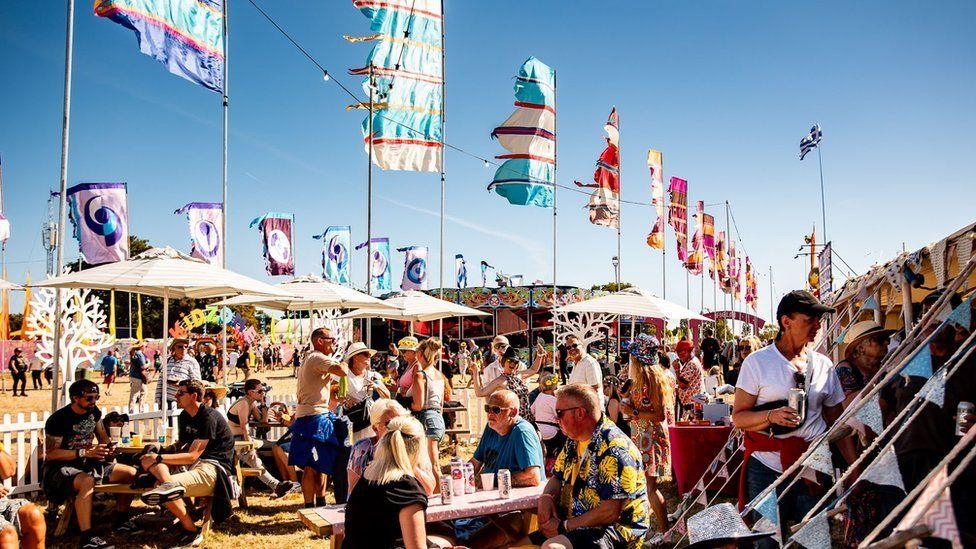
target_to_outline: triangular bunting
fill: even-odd
[[[729,477],[728,472],[725,465],[722,465],[719,469],[716,475],[718,479],[726,479]]]
[[[967,330],[971,330],[971,309],[970,300],[972,299],[972,295],[965,300],[949,314],[946,320],[957,325],[962,327]]]
[[[956,240],[956,249],[958,264],[961,268],[968,263],[972,255],[973,245],[973,233],[971,232]]]
[[[775,491],[771,491],[755,508],[755,509],[763,519],[767,520],[775,526],[779,526],[780,522],[779,516],[778,503]]]
[[[930,377],[920,391],[925,400],[934,403],[940,407],[944,407],[945,389],[945,371],[941,370]]]
[[[706,493],[703,489],[697,497],[695,501],[704,507],[707,507],[708,502]]]
[[[931,529],[933,537],[945,539],[951,542],[953,549],[959,549],[963,547],[960,536],[951,499],[950,489],[947,485],[942,491],[947,481],[946,467],[942,467],[896,527],[896,530],[906,530],[919,523],[923,523]]]
[[[685,519],[681,517],[676,523],[674,527],[677,533],[683,536],[686,534]]]
[[[904,376],[914,376],[928,378],[932,376],[932,359],[930,349],[928,345],[923,345],[900,373]]]
[[[879,485],[895,486],[903,490],[905,489],[901,473],[899,469],[895,452],[893,447],[888,447],[870,464],[861,477],[860,480],[868,481]]]
[[[855,417],[869,427],[875,434],[879,434],[883,431],[883,426],[881,410],[879,402],[879,395],[875,394],[854,413]]]
[[[879,310],[880,306],[876,299],[874,295],[871,295],[865,300],[862,306],[863,309]]]
[[[831,547],[830,531],[825,509],[813,517],[798,531],[793,535],[792,540],[802,546],[808,549],[819,549]]]
[[[936,279],[937,286],[941,286],[945,283],[946,271],[946,266],[945,261],[946,257],[947,241],[944,239],[929,247],[930,259]]]
[[[813,452],[804,460],[803,465],[821,473],[828,475],[832,475],[833,469],[829,445],[825,443],[818,444]]]

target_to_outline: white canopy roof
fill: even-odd
[[[4,280],[0,280],[0,291],[17,290],[26,290],[23,286]]]
[[[489,316],[489,313],[463,306],[431,296],[419,291],[407,291],[385,300],[384,303],[393,307],[384,309],[371,307],[358,309],[343,315],[339,318],[378,318],[419,321],[429,321],[452,317],[475,316]]]
[[[655,318],[661,318],[674,321],[688,319],[696,319],[710,322],[711,320],[679,305],[659,297],[641,288],[632,287],[614,293],[559,307],[555,311],[581,313],[585,312]]]
[[[253,295],[243,295],[227,299],[217,303],[217,305],[250,305],[282,311],[305,311],[311,309],[326,309],[368,307],[387,310],[396,308],[381,300],[351,288],[326,281],[314,275],[305,275],[276,285],[276,289],[288,294],[288,297],[272,297]]]

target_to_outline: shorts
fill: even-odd
[[[18,537],[21,537],[21,526],[18,512],[22,507],[30,502],[24,499],[10,499],[4,496],[0,498],[0,530],[9,525],[14,527]]]
[[[115,382],[116,376],[117,374],[113,373],[112,374],[108,374],[104,376],[103,380],[103,384],[108,385],[109,385]]]
[[[612,527],[584,527],[565,532],[562,536],[566,537],[574,548],[579,547],[605,549],[626,549],[628,545]],[[538,545],[542,545],[548,538],[540,531],[535,531],[528,536],[531,543]]]
[[[42,476],[42,489],[46,497],[52,504],[57,505],[65,502],[74,489],[73,484],[74,478],[80,474],[86,473],[92,476],[97,484],[110,477],[115,464],[111,463],[106,465],[98,464],[91,465],[86,469],[79,468],[72,465],[58,465],[56,461],[45,464]]]
[[[185,496],[190,497],[200,497],[213,495],[214,489],[216,485],[217,475],[216,465],[206,461],[198,461],[187,470],[182,472],[176,473],[171,476],[171,482],[175,483],[181,486],[185,489]]]
[[[443,416],[443,412],[439,409],[426,409],[414,413],[424,427],[427,438],[438,442],[444,438],[446,430],[445,422]]]

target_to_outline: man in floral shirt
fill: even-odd
[[[640,548],[649,525],[649,512],[646,497],[646,483],[639,451],[630,438],[603,414],[595,391],[588,385],[570,384],[557,391],[556,413],[562,430],[569,439],[557,458],[552,476],[547,483],[538,505],[539,530],[528,538],[534,544],[548,543],[567,547]]]

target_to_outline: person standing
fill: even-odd
[[[411,409],[424,427],[427,443],[427,449],[431,463],[438,463],[438,444],[445,435],[446,427],[443,415],[443,405],[445,392],[446,378],[437,368],[437,361],[442,345],[440,339],[433,337],[420,343],[416,355],[416,360],[412,366],[413,378]],[[440,481],[440,467],[435,467],[433,472],[438,488]]]
[[[13,396],[26,396],[26,389],[28,365],[27,361],[23,358],[23,351],[19,348],[15,348],[13,354],[8,362],[8,369],[10,370],[13,381]],[[18,395],[17,388],[19,382],[20,386],[20,395]]]
[[[148,404],[147,399],[148,388],[152,375],[147,360],[142,350],[142,343],[137,343],[130,348],[129,378],[130,384],[130,390],[129,407],[130,411],[135,411],[137,406],[144,404]]]
[[[683,412],[690,410],[694,402],[693,398],[703,392],[704,380],[704,371],[698,358],[694,356],[694,346],[690,341],[683,339],[674,346],[678,361],[672,363],[677,374],[678,392],[678,400]]]
[[[598,396],[601,410],[605,409],[605,402],[602,378],[602,370],[597,360],[588,353],[581,340],[576,335],[572,335],[567,338],[567,359],[574,364],[569,376],[568,384],[581,383],[591,386]]]
[[[33,389],[38,390],[43,388],[42,376],[44,369],[44,361],[40,358],[38,353],[35,353],[29,362],[29,367],[31,375]]]
[[[199,358],[199,362],[201,371],[201,378],[205,381],[215,384],[220,377],[217,358],[214,352],[213,346],[207,344],[202,346],[202,353]]]
[[[106,386],[105,393],[106,397],[111,395],[111,389],[116,377],[119,366],[119,360],[114,349],[109,349],[106,354],[102,359],[100,365],[102,369],[103,379],[103,384]]]
[[[176,395],[181,381],[190,380],[201,380],[200,367],[196,360],[187,354],[189,343],[188,339],[182,338],[173,339],[170,349],[167,366],[166,406],[176,402]],[[162,383],[157,384],[156,401],[162,403]],[[157,357],[161,353],[157,352]]]

